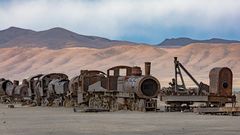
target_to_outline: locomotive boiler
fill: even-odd
[[[19,81],[16,81],[15,79],[14,84],[14,94],[13,98],[14,96],[14,101],[17,102],[15,101],[20,102],[25,102],[27,100],[26,97],[29,97],[28,86],[27,80],[25,78],[22,82],[22,84],[19,84]],[[28,101],[30,100],[29,98]]]
[[[160,85],[158,81],[155,77],[151,76],[150,75],[150,63],[146,63],[146,65],[145,70],[146,68],[145,76],[142,75],[142,72],[140,67],[132,67],[132,72],[131,76],[127,77],[118,77],[118,81],[117,90],[121,92],[127,92],[134,93],[140,98],[145,98],[147,99],[152,98],[156,98],[159,93],[158,92]]]
[[[13,87],[14,89],[13,83],[9,80],[7,80],[3,78],[1,78],[0,81],[0,91],[1,95],[6,95],[4,94],[11,96],[13,93]]]
[[[10,98],[12,97],[13,93],[14,86],[12,82],[9,80],[7,80],[3,78],[1,78],[0,81],[0,91],[1,101],[2,103],[6,102],[10,102],[11,100]]]

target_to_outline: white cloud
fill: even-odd
[[[84,0],[80,1],[76,0],[30,0],[19,1],[15,0],[10,2],[9,4],[0,5],[0,29],[4,29],[10,26],[14,26],[39,30],[43,30],[54,27],[63,27],[82,34],[86,34],[103,36],[111,38],[118,38],[129,32],[127,28],[137,26],[135,25],[148,26],[156,26],[170,28],[182,26],[190,27],[196,30],[201,30],[218,29],[222,27],[229,29],[235,29],[237,24],[240,19],[240,12],[238,12],[240,7],[240,0],[162,0],[123,0],[119,1],[115,0],[99,0],[90,1]]]

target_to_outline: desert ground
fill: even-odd
[[[111,134],[120,135],[124,134],[131,135],[143,134],[156,135],[173,135],[177,134],[198,135],[239,135],[240,131],[239,124],[240,126],[240,117],[234,116],[223,116],[203,115],[199,115],[192,113],[188,113],[174,112],[170,113],[162,112],[115,112],[93,113],[75,113],[72,108],[65,108],[61,107],[57,108],[49,107],[23,107],[7,108],[7,105],[0,104],[0,131],[1,135],[77,135],[81,134],[90,135],[98,134],[103,135],[113,135]]]

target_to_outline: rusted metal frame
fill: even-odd
[[[176,93],[178,90],[178,86],[177,81],[178,83],[177,76],[177,62],[176,64],[177,60],[177,57],[174,57],[175,61],[174,59],[175,72],[175,89],[174,87]]]
[[[218,108],[218,107],[211,108],[207,107],[209,108],[194,108],[194,112],[197,113],[240,113],[240,107],[222,107]]]
[[[181,70],[179,66],[180,63],[178,63],[178,68],[177,66],[178,72],[177,72],[180,76],[180,78],[182,82],[182,85],[181,85],[184,89],[185,90],[186,90],[186,86],[182,75]]]
[[[199,90],[197,94],[199,95],[200,93],[200,85],[196,80],[187,70],[177,59],[177,57],[174,57],[175,69],[175,82],[176,80],[175,84],[175,91],[179,89],[177,88],[176,87],[177,85],[178,87],[177,80],[178,74],[179,74],[183,85],[182,86],[186,91],[186,86],[184,81],[183,78],[181,71],[181,69],[188,75],[193,82],[197,85]]]
[[[199,88],[200,86],[199,84],[194,77],[189,73],[181,63],[179,63],[179,65],[185,72],[192,80]]]
[[[181,86],[185,89],[183,90],[186,90],[186,88],[184,80],[182,75],[181,70],[179,66],[180,63],[179,62],[177,59],[177,57],[174,57],[175,71],[175,92],[177,92],[179,90],[178,85],[179,87],[178,82],[178,76],[179,74],[182,84]]]
[[[162,101],[169,102],[207,102],[208,100],[208,96],[163,96],[162,99]]]

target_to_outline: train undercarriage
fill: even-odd
[[[152,99],[136,98],[134,93],[127,93],[109,92],[97,92],[99,93],[90,94],[86,95],[87,99],[85,99],[86,102],[81,103],[79,106],[74,108],[75,110],[77,109],[81,111],[89,112],[91,111],[96,112],[101,111],[99,112],[106,111],[117,111],[121,110],[138,111],[156,111],[157,107],[157,101],[156,99]]]

